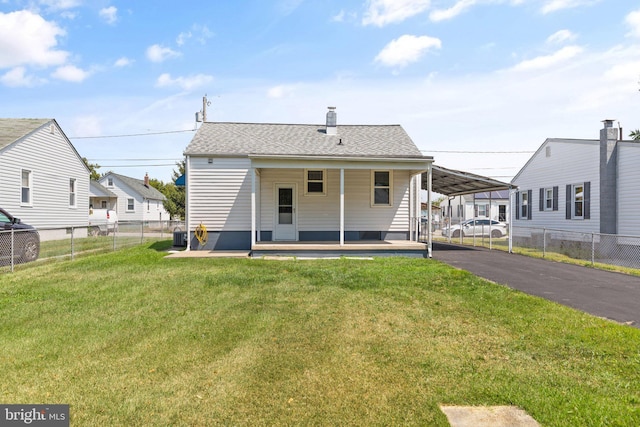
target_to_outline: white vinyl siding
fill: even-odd
[[[410,175],[408,171],[393,171],[393,207],[386,209],[372,208],[370,195],[371,183],[371,170],[345,170],[345,231],[409,231],[409,185]],[[340,169],[326,169],[326,197],[300,197],[304,194],[298,194],[298,210],[297,214],[299,231],[339,231],[339,223]],[[274,192],[276,183],[298,183],[298,193],[303,192],[304,169],[262,169],[260,178],[261,228],[264,232],[274,230]]]
[[[214,158],[212,163],[208,163],[207,158],[197,158],[191,158],[188,172],[189,188],[189,204],[188,208],[190,224],[194,227],[201,223],[205,225],[208,231],[249,231],[251,227],[251,164],[248,158]]]
[[[73,147],[54,124],[54,133],[51,133],[49,123],[28,136],[0,150],[0,199],[2,207],[26,223],[42,229],[59,227],[84,226],[88,225],[89,197],[89,172]],[[22,204],[22,170],[30,171],[30,204]],[[76,179],[76,209],[70,209],[69,178]]]
[[[574,231],[599,232],[600,211],[599,198],[599,141],[588,141],[548,139],[543,145],[533,156],[512,182],[522,190],[532,189],[531,198],[528,205],[531,210],[531,220],[526,220],[520,215],[520,219],[515,219],[514,225],[528,227],[562,229]],[[566,219],[566,187],[573,184],[590,182],[590,219],[575,221]],[[558,209],[541,212],[538,207],[540,206],[540,188],[552,188],[558,186]]]
[[[618,220],[618,234],[625,235],[640,236],[640,197],[638,184],[640,181],[640,152],[640,144],[637,142],[626,142],[624,143],[619,143],[618,152],[618,193],[617,198],[618,208],[617,212]]]

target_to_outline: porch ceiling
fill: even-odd
[[[444,168],[440,166],[433,165],[432,170],[432,191],[441,194],[448,196],[452,196],[476,193],[478,192],[503,190],[513,188],[512,184],[499,181],[491,178],[473,174],[471,173]],[[428,181],[427,183],[428,176],[424,172],[422,182],[422,189],[427,190]]]

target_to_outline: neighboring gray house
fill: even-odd
[[[170,220],[170,215],[165,209],[163,203],[165,196],[159,191],[149,184],[149,177],[147,173],[142,181],[140,180],[111,172],[100,178],[99,183],[108,190],[117,196],[117,201],[115,209],[118,215],[118,221],[166,221]]]
[[[430,169],[433,159],[422,154],[400,125],[336,125],[336,112],[329,108],[326,125],[239,123],[203,123],[186,149],[186,220],[192,249],[231,249],[253,250],[260,242],[333,242],[342,246],[344,242],[369,240],[376,241],[394,240],[411,241],[416,238],[420,214],[420,193],[422,174]],[[207,229],[208,239],[204,246],[194,239],[194,231],[201,225]]]
[[[15,216],[39,229],[42,239],[53,238],[55,234],[66,235],[65,227],[86,227],[88,223],[89,197],[89,170],[76,150],[54,119],[0,119],[0,188],[0,205]],[[48,228],[60,228],[61,230],[44,232]]]
[[[91,179],[90,184],[90,207],[96,209],[110,209],[115,210],[117,206],[117,195],[105,187],[97,181]]]
[[[604,120],[604,127],[600,132],[600,139],[587,140],[581,139],[547,139],[511,182],[519,187],[515,196],[514,214],[516,226],[555,229],[582,232],[640,236],[640,218],[638,214],[640,202],[640,142],[619,140],[618,129],[614,128],[612,120]],[[529,232],[514,230],[514,234]]]

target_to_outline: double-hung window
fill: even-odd
[[[76,207],[76,179],[71,178],[69,181],[69,206],[72,207]]]
[[[21,205],[32,205],[32,172],[28,170],[21,170]]]
[[[573,186],[572,190],[573,204],[573,218],[580,219],[584,218],[584,184],[578,184]]]
[[[305,195],[326,195],[326,170],[322,169],[305,169]]]
[[[127,211],[130,212],[134,212],[134,199],[132,198],[128,198],[127,201]]]
[[[544,190],[544,210],[552,210],[553,208],[553,189],[551,188],[547,188],[545,189]]]
[[[372,173],[372,206],[392,206],[392,186],[391,186],[393,178],[392,171],[382,171],[374,170]]]
[[[521,209],[520,217],[523,219],[527,219],[529,216],[529,193],[528,191],[524,191],[520,193]]]

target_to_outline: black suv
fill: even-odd
[[[13,250],[14,262],[20,263],[34,261],[38,258],[40,249],[40,241],[39,234],[33,226],[22,223],[20,219],[13,216],[0,207],[0,264],[10,262],[13,245]]]

